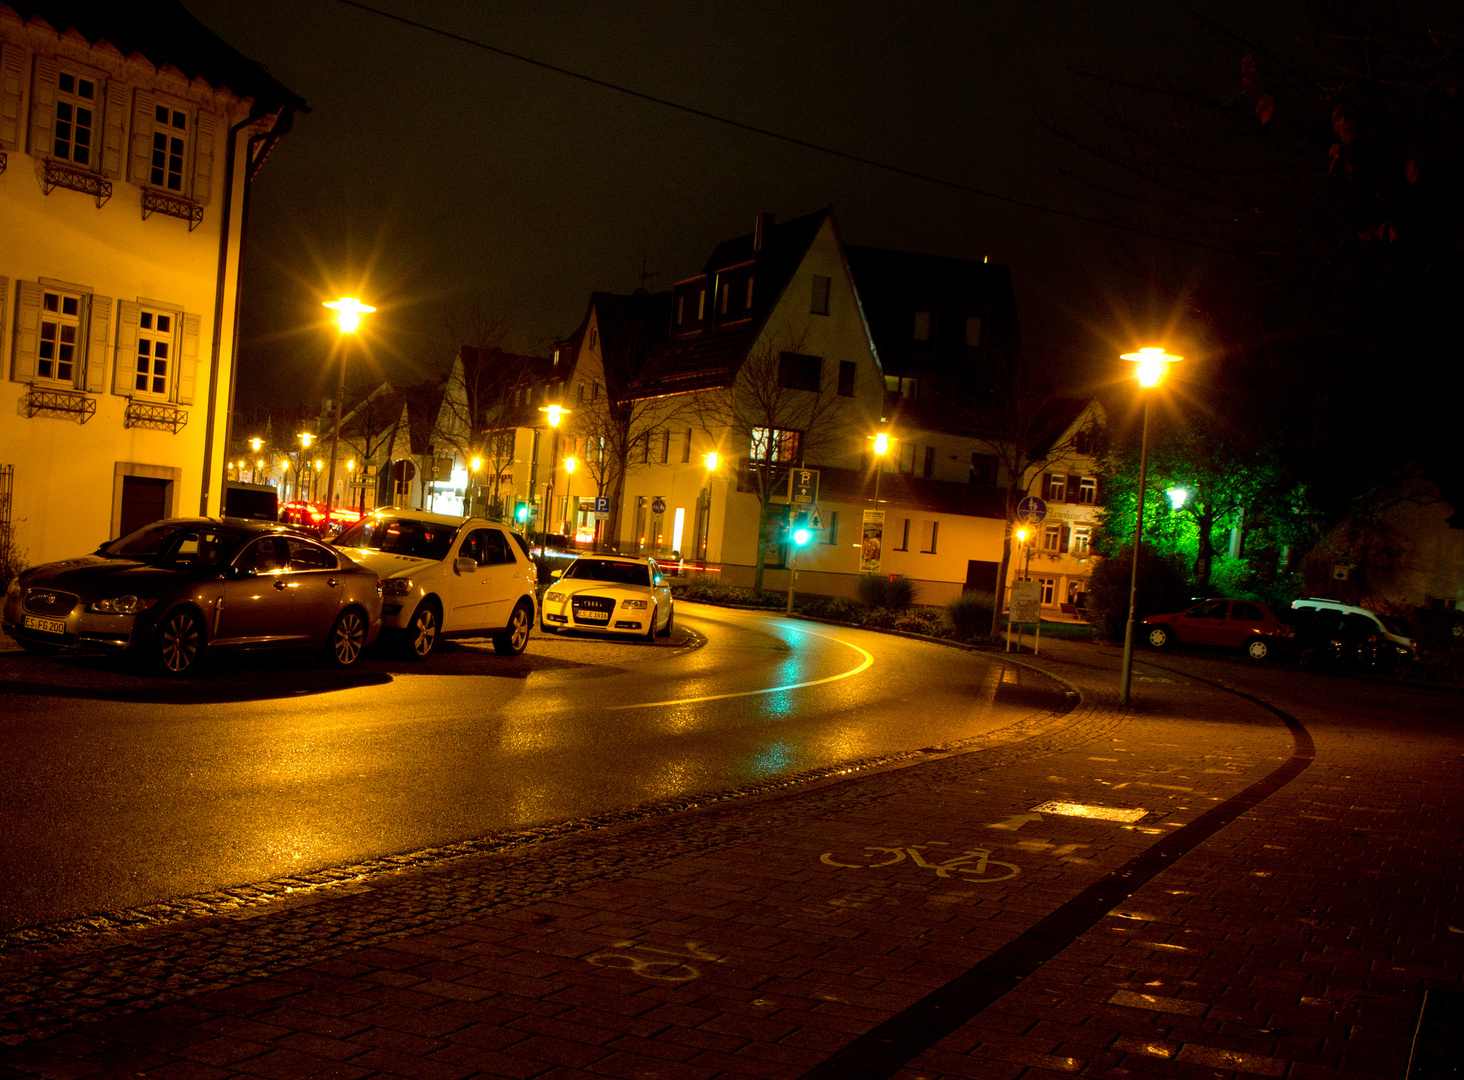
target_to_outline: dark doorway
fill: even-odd
[[[137,529],[152,522],[162,519],[168,515],[168,490],[170,482],[165,479],[134,476],[123,476],[119,535],[124,536]]]
[[[968,571],[963,591],[985,593],[996,595],[999,566],[999,562],[971,560],[968,563]]]

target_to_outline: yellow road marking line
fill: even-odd
[[[786,629],[835,642],[852,649],[863,656],[863,661],[858,667],[842,673],[820,679],[763,689],[653,702],[608,706],[606,711],[617,711],[638,708],[668,706],[776,693],[825,684],[857,675],[871,667],[873,663],[872,655],[860,647],[842,639],[825,634],[817,633],[794,626],[787,626]]]

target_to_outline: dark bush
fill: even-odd
[[[759,595],[748,589],[696,578],[672,582],[673,591],[675,598],[712,603],[773,609],[783,607],[787,598],[782,594],[768,592]]]
[[[964,592],[945,605],[944,611],[951,628],[952,637],[959,641],[969,641],[975,638],[984,638],[989,635],[996,601],[994,594],[983,592]]]
[[[863,574],[855,581],[855,594],[860,603],[871,609],[884,609],[898,612],[907,610],[914,604],[916,589],[913,581],[903,575],[890,577],[874,574]]]
[[[865,612],[864,608],[853,600],[842,598],[819,597],[799,602],[799,610],[806,615],[837,621],[858,623]]]
[[[1113,557],[1099,561],[1090,579],[1085,612],[1097,640],[1123,640],[1127,618],[1132,565],[1131,558],[1132,547],[1125,547],[1116,552]],[[1181,610],[1188,605],[1189,591],[1185,576],[1170,560],[1145,543],[1140,549],[1135,618],[1141,620],[1144,616]]]

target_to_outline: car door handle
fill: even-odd
[[[327,585],[332,588],[336,588],[338,585],[338,581],[333,577],[327,579]]]
[[[276,590],[282,591],[287,588],[287,583],[281,578],[277,577],[273,583]]]

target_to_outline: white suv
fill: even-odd
[[[1400,655],[1411,658],[1416,654],[1416,645],[1406,624],[1394,619],[1381,617],[1369,609],[1322,598],[1310,597],[1292,601],[1291,609],[1316,611],[1327,610],[1361,616],[1373,623],[1378,633],[1395,646]]]
[[[520,536],[502,524],[406,509],[385,509],[372,512],[345,532],[333,543],[354,561],[378,573],[383,590],[382,627],[403,637],[407,656],[425,660],[444,636],[491,636],[497,653],[513,656],[523,653],[536,617],[537,568]]]

